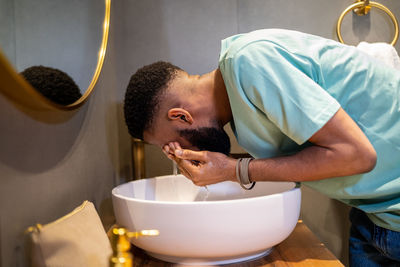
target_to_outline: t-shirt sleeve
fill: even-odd
[[[340,104],[317,83],[318,77],[318,69],[312,59],[296,54],[292,53],[277,45],[268,41],[251,43],[236,53],[234,57],[230,58],[232,70],[235,74],[235,82],[238,89],[243,91],[248,100],[282,131],[287,136],[300,145],[307,141],[312,135],[325,125],[328,121],[340,108]]]

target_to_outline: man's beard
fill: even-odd
[[[185,138],[188,142],[192,144],[192,146],[196,147],[200,150],[212,151],[222,153],[229,156],[230,150],[230,146],[231,146],[229,137],[225,131],[221,128],[209,127],[202,127],[197,129],[188,129],[180,131],[180,135]]]

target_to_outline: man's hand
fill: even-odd
[[[176,141],[168,145],[164,146],[163,151],[169,158],[177,163],[181,173],[191,180],[195,185],[202,186],[229,180],[234,181],[236,180],[235,170],[236,160],[221,153],[205,151],[197,151],[182,149]]]

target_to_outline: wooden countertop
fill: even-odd
[[[228,267],[254,267],[263,266],[276,267],[280,266],[291,267],[299,267],[303,266],[308,267],[312,266],[319,267],[329,267],[344,266],[319,240],[300,219],[291,235],[279,245],[275,246],[270,254],[261,258],[249,261],[232,264],[222,265]],[[164,267],[179,266],[176,264],[160,261],[149,256],[142,250],[136,247],[132,246],[133,262],[135,267]]]

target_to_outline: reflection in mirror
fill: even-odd
[[[44,96],[56,104],[55,108],[59,105],[67,105],[69,110],[74,106],[78,106],[85,101],[96,81],[103,63],[108,34],[110,5],[110,0],[63,1],[59,0],[6,0],[0,2],[0,22],[2,26],[0,33],[0,47],[17,73],[21,73],[28,83]],[[67,88],[72,92],[61,92]]]
[[[21,72],[21,74],[33,87],[50,100],[58,104],[63,105],[68,105],[73,103],[79,99],[82,95],[79,88],[70,76],[64,72],[60,70],[53,68],[41,66],[33,66],[28,68]]]

